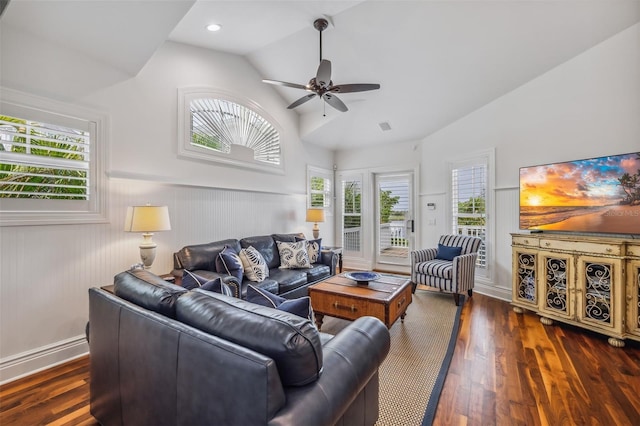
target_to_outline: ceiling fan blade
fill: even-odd
[[[282,82],[284,81],[271,80],[263,79],[262,82],[270,84],[277,85],[294,88],[306,90],[308,90],[307,86],[299,84],[294,83]]]
[[[348,109],[346,105],[336,96],[330,93],[326,93],[322,95],[322,97],[329,105],[342,112],[344,112],[348,111]]]
[[[310,94],[306,95],[301,98],[297,100],[287,107],[288,109],[292,109],[310,100],[316,96],[315,92]]]
[[[331,62],[328,60],[322,60],[319,65],[317,72],[316,78],[316,82],[318,86],[325,88],[329,87],[331,79]]]
[[[333,86],[329,89],[331,92],[340,93],[360,92],[380,89],[380,84],[343,84],[341,85]]]

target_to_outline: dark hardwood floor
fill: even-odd
[[[454,355],[439,403],[434,425],[640,425],[640,343],[627,341],[627,347],[620,349],[609,346],[606,337],[580,329],[564,325],[543,326],[534,314],[515,314],[507,302],[476,294],[463,307],[460,332]],[[0,425],[97,425],[89,413],[88,357],[85,357],[0,387]]]

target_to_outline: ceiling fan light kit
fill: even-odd
[[[339,111],[344,112],[348,111],[347,107],[336,95],[336,93],[349,93],[376,90],[380,88],[380,84],[350,84],[334,85],[331,79],[331,61],[322,58],[322,33],[328,26],[328,20],[321,18],[314,21],[314,28],[319,31],[320,63],[317,70],[316,76],[310,79],[306,85],[291,83],[275,80],[261,80],[265,83],[305,90],[311,92],[290,104],[287,109],[293,109],[318,96],[331,106]]]

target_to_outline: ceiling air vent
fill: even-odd
[[[379,122],[379,127],[380,127],[382,131],[387,131],[391,130],[391,127],[389,123],[387,122],[381,122],[380,124]]]

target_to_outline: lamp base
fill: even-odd
[[[140,256],[145,269],[149,269],[155,260],[157,244],[152,241],[153,233],[143,233],[143,240],[139,246],[140,250]]]
[[[312,231],[314,239],[318,239],[319,237],[319,230],[318,223],[315,223],[313,228]]]

